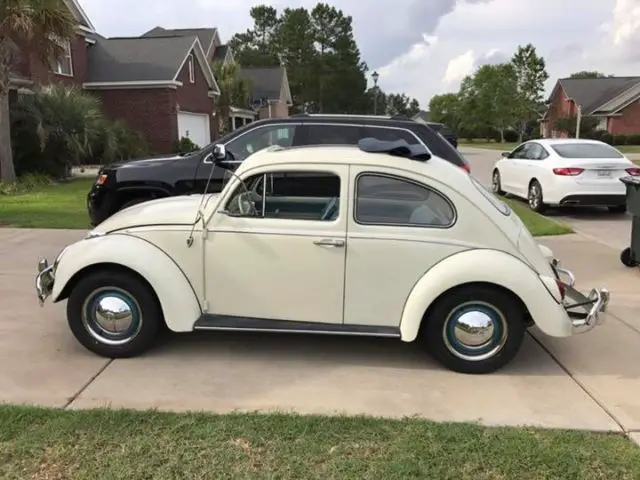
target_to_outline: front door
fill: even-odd
[[[209,314],[261,319],[338,324],[343,323],[345,258],[346,252],[346,200],[348,193],[348,167],[328,165],[305,165],[287,169],[283,166],[253,172],[239,185],[223,198],[209,225],[209,233],[205,248],[205,293]]]

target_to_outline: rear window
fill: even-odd
[[[506,216],[509,216],[511,213],[511,208],[505,203],[500,200],[491,192],[487,189],[470,174],[469,177],[474,185],[491,204],[501,213]]]
[[[596,159],[603,158],[623,158],[623,155],[616,149],[606,144],[586,143],[567,143],[565,144],[552,144],[551,147],[557,154],[564,158],[592,158]]]
[[[412,129],[421,139],[433,155],[444,159],[458,166],[466,165],[467,163],[455,147],[453,147],[442,135],[426,125],[415,122],[417,124]]]

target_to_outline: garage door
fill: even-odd
[[[209,115],[181,111],[178,114],[178,130],[179,138],[184,137],[188,137],[196,144],[201,147],[203,147],[209,144],[211,140],[210,131],[210,123]]]

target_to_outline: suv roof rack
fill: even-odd
[[[431,159],[431,155],[427,149],[422,145],[418,144],[411,145],[403,139],[395,141],[382,141],[371,137],[363,138],[358,141],[358,148],[362,151],[369,153],[385,153],[392,156],[397,156],[413,160],[424,161]]]
[[[395,115],[391,116],[387,115],[356,114],[348,114],[326,113],[307,113],[304,112],[291,115],[291,117],[334,117],[357,118],[384,119],[393,120],[413,120],[408,117],[401,115]]]

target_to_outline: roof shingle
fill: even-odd
[[[603,78],[563,78],[558,81],[564,90],[567,96],[571,98],[579,105],[581,105],[584,114],[588,115],[595,112],[593,111],[610,100],[616,97],[640,82],[640,77],[607,77]]]
[[[281,90],[284,79],[285,71],[285,67],[271,67],[269,68],[241,68],[241,75],[248,79],[251,83],[251,95],[254,100],[265,98],[268,100],[279,100],[281,96]]]
[[[208,54],[207,50],[210,46],[212,41],[217,34],[217,28],[202,28],[180,29],[167,29],[158,26],[141,35],[142,38],[172,36],[185,36],[190,37],[197,36],[199,39],[205,54]]]

